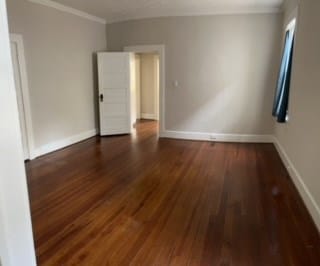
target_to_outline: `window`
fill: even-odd
[[[295,18],[288,26],[286,30],[285,41],[281,63],[279,76],[276,89],[273,107],[273,111],[272,113],[275,118],[276,116],[278,123],[285,123],[288,118],[288,109],[289,97],[291,74],[292,64],[293,52],[295,33],[295,26],[296,22]]]

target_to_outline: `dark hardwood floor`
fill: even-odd
[[[275,149],[272,144],[255,144],[217,143],[161,139],[157,139],[155,122],[143,122],[137,125],[137,134],[133,136],[106,137],[102,138],[96,137],[54,153],[42,157],[26,164],[38,265],[84,265],[88,266],[121,265],[297,265],[305,266],[320,265],[320,241],[319,234],[291,181]]]

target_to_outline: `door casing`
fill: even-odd
[[[26,137],[28,144],[28,159],[32,160],[36,157],[35,153],[34,144],[34,140],[33,127],[31,111],[30,96],[28,82],[26,64],[25,56],[23,39],[22,35],[18,34],[10,34],[10,42],[16,44],[17,50],[17,55],[18,67],[20,72],[21,90],[23,106],[25,120],[26,128]]]

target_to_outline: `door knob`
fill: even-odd
[[[103,94],[100,94],[100,100],[102,103],[104,98]]]

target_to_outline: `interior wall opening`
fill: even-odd
[[[134,75],[135,81],[136,101],[135,99],[136,109],[135,107],[137,122],[141,120],[150,120],[159,121],[159,94],[160,80],[159,78],[160,74],[159,61],[160,63],[159,54],[154,52],[155,53],[134,53],[134,60],[135,71]]]

